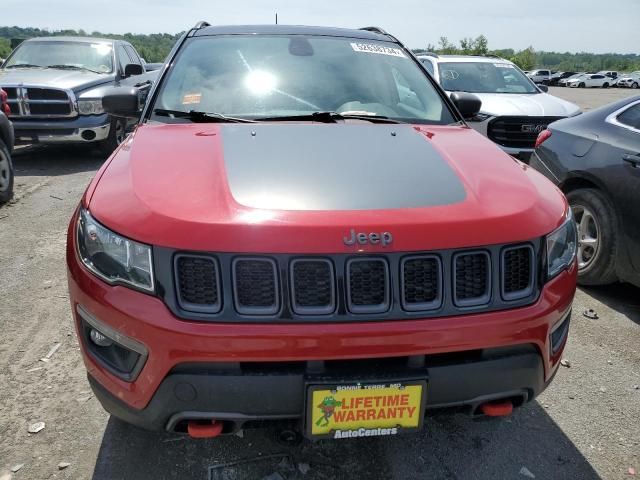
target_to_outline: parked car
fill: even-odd
[[[583,76],[577,78],[571,79],[567,82],[567,86],[574,88],[591,88],[595,87],[602,88],[607,88],[611,85],[612,79],[609,77],[602,74],[596,74],[587,74]]]
[[[550,123],[558,119],[579,114],[580,110],[577,105],[547,94],[547,86],[537,86],[519,70],[517,66],[508,60],[492,57],[430,54],[418,57],[427,69],[449,94],[462,91],[475,94],[482,102],[481,113],[469,121],[469,125],[498,144],[508,153],[526,161],[533,150],[537,135]]]
[[[596,73],[604,75],[610,78],[611,79],[617,79],[619,75],[619,72],[615,71],[609,71],[601,70],[603,71],[596,72]]]
[[[144,67],[138,54],[130,43],[118,40],[77,37],[46,37],[26,40],[15,49],[0,69],[0,86],[8,93],[11,110],[10,117],[14,125],[17,143],[95,143],[107,153],[113,151],[124,138],[127,125],[123,119],[116,119],[105,113],[102,107],[102,97],[106,88],[117,85],[125,78],[144,73]]]
[[[542,69],[530,71],[527,75],[534,83],[547,85],[551,78],[552,74],[551,70]]]
[[[584,285],[602,285],[620,280],[640,286],[640,158],[640,95],[622,100],[574,118],[553,123],[546,131],[541,133],[535,153],[532,157],[531,164],[559,186],[568,197],[578,226],[578,248],[579,282]]]
[[[562,87],[567,87],[569,82],[576,79],[581,78],[587,74],[583,72],[579,72],[566,78],[558,80],[557,85],[557,86]]]
[[[12,198],[13,194],[14,175],[11,155],[14,144],[14,136],[13,127],[8,118],[9,108],[7,100],[7,94],[0,88],[0,204],[6,203]]]
[[[630,88],[637,89],[640,85],[640,71],[636,71],[631,73],[622,75],[619,79],[617,83],[618,87],[626,88]]]
[[[158,78],[141,115],[137,90],[117,87],[102,100],[108,113],[142,119],[135,131],[91,183],[70,223],[67,248],[69,290],[75,323],[91,386],[104,407],[117,417],[146,428],[185,433],[201,438],[234,432],[250,423],[289,419],[315,439],[390,435],[422,428],[425,409],[453,406],[471,413],[499,416],[532,399],[554,378],[567,336],[576,276],[574,223],[562,192],[532,168],[525,168],[464,123],[481,109],[478,97],[458,91],[448,96],[399,40],[375,27],[360,30],[291,26],[211,26],[202,22],[183,36]]]
[[[578,72],[557,72],[550,77],[548,85],[551,86],[558,86],[560,81],[571,77],[575,75]]]

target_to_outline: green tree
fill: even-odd
[[[488,44],[488,39],[483,35],[479,35],[472,43],[472,54],[477,55],[486,55],[489,53]]]
[[[524,50],[517,52],[510,60],[523,70],[532,70],[537,64],[537,60],[536,53],[532,46]]]
[[[445,36],[440,37],[440,38],[438,43],[439,47],[437,51],[438,53],[447,54],[453,54],[458,53],[458,51],[455,45],[449,42],[448,38]]]

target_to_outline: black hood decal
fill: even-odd
[[[238,203],[254,208],[289,210],[367,210],[426,207],[446,205],[463,201],[466,195],[463,184],[448,163],[422,135],[409,125],[337,124],[282,124],[223,125],[222,132],[224,159],[231,193]]]

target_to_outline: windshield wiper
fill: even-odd
[[[176,118],[184,118],[196,123],[222,123],[226,122],[231,123],[255,123],[253,120],[233,117],[215,113],[210,113],[192,110],[187,112],[178,110],[161,109],[155,108],[152,113],[160,116],[164,116]]]
[[[72,65],[61,64],[59,65],[50,65],[46,66],[46,68],[55,69],[60,69],[79,70],[83,70],[99,74],[105,72],[101,72],[87,68],[87,67]]]
[[[255,119],[258,121],[313,121],[327,123],[337,123],[338,120],[354,119],[368,121],[374,123],[405,123],[385,116],[376,115],[372,115],[361,113],[341,113],[330,111],[319,111],[309,114],[284,116],[262,117]]]
[[[13,65],[12,65],[5,67],[6,69],[21,68],[44,68],[44,67],[40,65],[28,64],[15,64]]]

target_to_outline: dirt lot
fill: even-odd
[[[422,478],[561,479],[632,478],[628,469],[640,470],[640,290],[624,285],[578,291],[567,354],[571,368],[561,368],[553,384],[539,399],[502,421],[475,421],[465,416],[430,416],[421,435],[285,445],[278,442],[276,429],[246,431],[243,436],[204,441],[142,431],[109,418],[89,391],[73,330],[67,296],[64,259],[65,231],[69,217],[102,159],[83,149],[33,149],[16,154],[17,190],[15,202],[0,209],[0,330],[0,479],[187,479],[259,479],[279,471],[269,479],[386,478]],[[553,93],[592,108],[634,91],[551,89]],[[28,426],[41,420],[47,425],[38,434],[28,434]],[[597,320],[586,319],[581,312],[592,307],[601,317]],[[67,462],[71,465],[59,471],[59,462]]]

